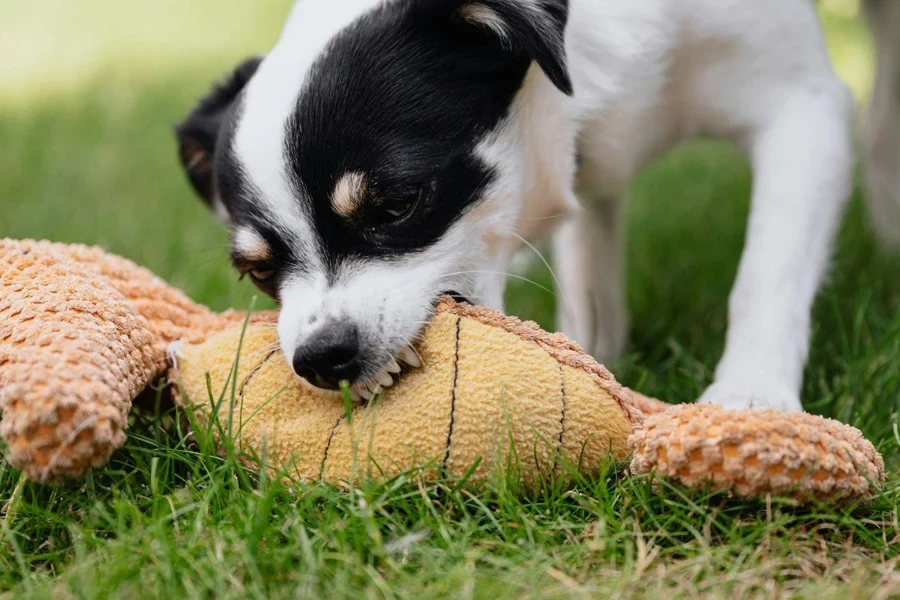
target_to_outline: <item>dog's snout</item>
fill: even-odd
[[[336,322],[327,324],[315,335],[295,351],[293,359],[293,368],[298,375],[318,387],[328,389],[338,389],[341,381],[346,380],[352,383],[361,373],[359,332],[355,325]]]

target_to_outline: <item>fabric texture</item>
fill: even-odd
[[[799,500],[867,498],[884,482],[884,462],[874,447],[857,429],[822,417],[766,411],[728,411],[712,406],[670,406],[620,386],[611,374],[566,337],[486,308],[443,299],[418,348],[425,367],[407,372],[381,399],[354,407],[349,418],[338,395],[311,389],[297,379],[278,348],[274,313],[254,314],[245,330],[243,312],[214,313],[128,260],[86,246],[0,239],[0,428],[10,463],[38,483],[82,476],[88,469],[102,466],[123,443],[132,399],[165,374],[178,381],[181,400],[191,403],[201,418],[218,420],[219,444],[231,443],[304,480],[347,484],[362,478],[390,476],[420,467],[429,478],[452,474],[478,482],[514,474],[527,486],[537,486],[549,475],[589,474],[611,461],[631,457],[632,473],[656,473],[690,487],[706,486],[740,496],[791,495]],[[183,357],[169,373],[171,344],[183,349]]]
[[[793,497],[801,501],[816,499],[864,498],[886,478],[883,458],[858,429],[833,420],[804,413],[786,414],[775,410],[731,411],[708,405],[681,405],[647,417],[628,440],[634,451],[631,469],[635,474],[652,473],[671,478],[688,487],[708,486],[713,489],[728,490],[740,497],[762,497],[768,494]]]
[[[218,409],[218,421],[223,422],[223,411],[233,407],[231,422],[242,424],[232,428],[233,440],[248,453],[265,456],[274,469],[287,469],[290,475],[305,481],[323,480],[343,485],[369,477],[389,477],[418,468],[429,478],[450,475],[477,483],[515,471],[523,484],[534,487],[552,473],[565,477],[576,470],[586,474],[629,455],[627,439],[634,426],[623,406],[630,405],[627,392],[607,374],[597,377],[598,368],[582,369],[560,363],[544,346],[513,332],[534,327],[509,318],[505,328],[495,325],[500,313],[490,312],[490,324],[478,319],[468,305],[447,301],[441,304],[417,347],[424,366],[407,373],[377,401],[355,406],[348,418],[340,395],[313,389],[298,381],[278,348],[276,330],[265,323],[227,331],[198,346],[184,348],[177,379],[183,401],[188,398],[201,417],[209,419],[222,397],[226,408]],[[212,396],[207,383],[207,373],[212,383]]]
[[[0,241],[0,412],[0,434],[8,444],[8,461],[35,481],[46,482],[84,474],[88,468],[104,465],[113,451],[124,443],[127,417],[133,399],[167,369],[167,345],[174,340],[201,341],[211,331],[241,320],[237,312],[217,315],[197,304],[146,270],[125,259],[86,246],[6,239]]]

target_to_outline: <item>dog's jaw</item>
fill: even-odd
[[[347,262],[332,278],[323,273],[302,272],[286,278],[279,291],[282,307],[278,325],[280,345],[285,357],[290,361],[299,347],[317,335],[320,326],[332,319],[353,323],[359,332],[363,368],[358,379],[351,382],[354,398],[368,399],[393,384],[395,375],[403,368],[418,368],[423,364],[415,349],[418,337],[432,315],[437,300],[449,289],[473,301],[482,300],[477,291],[477,276],[483,269],[478,268],[484,251],[483,236],[478,219],[464,216],[435,244],[423,251],[392,261],[370,259]]]
[[[389,358],[386,364],[367,380],[356,383],[351,386],[350,393],[354,401],[370,400],[392,386],[396,381],[404,366],[414,369],[422,368],[423,364],[421,357],[412,346],[401,348],[396,352],[396,357]]]

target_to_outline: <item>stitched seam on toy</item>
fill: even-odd
[[[462,318],[456,315],[456,335],[454,357],[454,370],[453,381],[451,391],[451,406],[450,421],[448,431],[445,455],[442,468],[445,472],[449,460],[455,419],[456,397],[459,369],[459,358],[460,342],[461,326]]]
[[[238,396],[242,398],[244,394],[244,390],[251,380],[266,364],[279,350],[276,349],[270,352],[259,365],[250,372],[247,377],[243,382],[239,389]]]
[[[559,450],[561,453],[563,446],[563,438],[565,431],[566,405],[566,392],[564,372],[561,364],[559,364],[561,403],[561,411],[559,441]]]
[[[323,480],[327,460],[334,436],[338,427],[344,419],[346,415],[341,415],[337,420],[331,431],[327,440],[319,473],[319,481]]]
[[[608,369],[584,353],[577,344],[558,334],[551,334],[541,329],[534,323],[526,323],[515,317],[505,315],[497,311],[444,298],[438,306],[438,312],[448,312],[458,317],[463,316],[474,319],[486,325],[496,327],[516,336],[525,341],[536,345],[549,354],[556,361],[582,371],[608,392],[621,408],[631,423],[640,423],[644,415],[634,404],[623,387],[615,379]],[[585,360],[576,360],[581,356]]]
[[[563,438],[565,431],[566,403],[566,394],[564,373],[562,364],[558,364],[560,379],[561,405],[560,431],[558,439],[558,445],[556,453],[554,457],[552,470],[555,474],[559,466],[559,462],[563,454]]]

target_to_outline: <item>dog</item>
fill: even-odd
[[[294,5],[277,44],[266,56],[249,59],[202,101],[177,128],[180,158],[195,190],[231,228],[233,265],[282,306],[278,327],[281,348],[299,377],[315,387],[332,390],[349,381],[355,398],[368,399],[393,383],[403,364],[420,364],[411,344],[445,292],[502,310],[507,265],[520,246],[551,232],[560,301],[557,326],[601,360],[614,359],[625,347],[628,322],[623,287],[623,190],[644,164],[681,141],[699,136],[730,139],[748,152],[755,178],[745,249],[730,299],[726,346],[712,383],[699,400],[728,407],[801,411],[800,392],[810,337],[810,309],[829,262],[829,254],[852,184],[854,99],[833,72],[813,2],[804,0],[302,0]],[[897,2],[870,0],[871,10],[895,10]],[[895,77],[889,110],[896,117],[898,84]],[[897,139],[875,141],[897,150]]]

